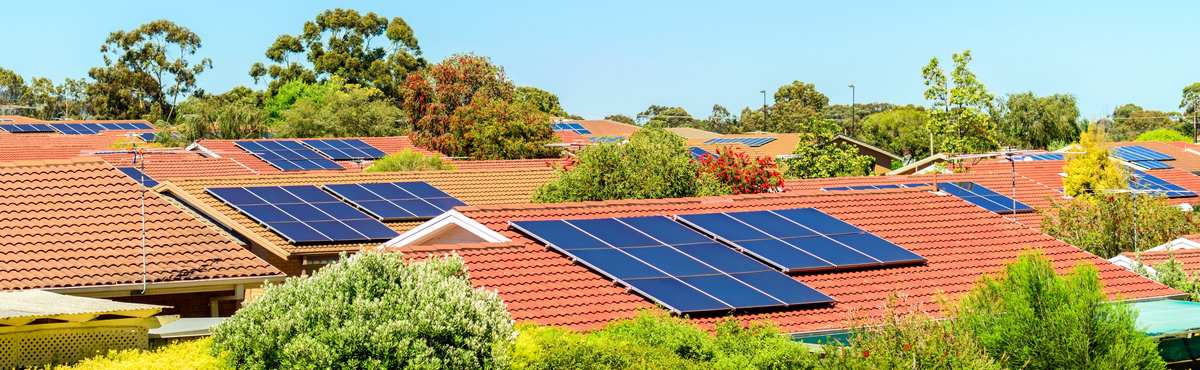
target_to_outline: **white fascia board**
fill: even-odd
[[[511,241],[510,239],[455,210],[450,210],[382,244],[379,248],[399,248],[413,244],[452,226],[456,226],[471,233],[485,242],[492,243],[507,242]]]

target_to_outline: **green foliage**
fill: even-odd
[[[166,20],[154,20],[129,31],[118,30],[110,33],[100,50],[103,55],[104,66],[92,68],[88,74],[96,81],[88,88],[88,94],[93,97],[92,106],[98,116],[108,118],[145,118],[152,121],[161,120],[174,121],[174,107],[180,96],[186,96],[197,90],[197,76],[212,66],[211,59],[202,58],[194,64],[187,59],[196,54],[201,45],[200,37],[187,28]]]
[[[1196,82],[1185,87],[1182,92],[1182,98],[1179,107],[1184,110],[1183,114],[1194,120],[1200,115],[1200,82]]]
[[[1121,141],[1131,140],[1144,132],[1165,128],[1174,128],[1182,132],[1191,132],[1191,123],[1182,123],[1180,114],[1176,112],[1165,112],[1145,109],[1134,104],[1124,104],[1114,109],[1111,120],[1107,121],[1110,126],[1107,130],[1114,140]]]
[[[1200,231],[1196,217],[1189,213],[1183,212],[1160,197],[1141,195],[1119,194],[1096,194],[1091,196],[1055,202],[1050,209],[1043,211],[1042,231],[1052,236],[1104,258],[1110,258],[1132,248],[1137,251],[1156,246],[1184,235]]]
[[[922,158],[929,155],[929,135],[927,129],[928,114],[923,108],[912,106],[904,106],[873,114],[860,121],[857,138],[872,145],[879,147],[906,158]]]
[[[1066,177],[1063,181],[1065,195],[1075,197],[1084,197],[1110,190],[1124,189],[1127,184],[1118,164],[1109,158],[1104,129],[1098,125],[1091,125],[1086,131],[1080,134],[1079,150],[1084,153],[1070,156],[1067,160],[1065,171]]]
[[[515,94],[515,102],[530,105],[539,111],[557,117],[565,117],[569,115],[562,107],[557,96],[547,91],[535,87],[527,86],[516,87]]]
[[[171,369],[209,370],[228,369],[223,362],[211,353],[211,339],[206,338],[197,340],[186,341],[173,343],[150,351],[134,350],[111,351],[106,354],[87,359],[70,366],[57,366],[54,370],[135,370],[158,369],[166,370]]]
[[[164,144],[185,145],[199,139],[234,139],[261,138],[267,133],[266,116],[259,106],[260,97],[258,93],[245,87],[238,87],[220,95],[190,98],[179,105],[178,121],[173,125],[160,126],[161,131],[158,140]]]
[[[560,173],[558,179],[542,186],[533,196],[536,202],[560,202],[623,199],[651,199],[708,195],[717,195],[709,192],[724,190],[714,182],[715,177],[697,176],[699,166],[692,159],[682,138],[666,130],[655,128],[645,128],[634,133],[625,144],[601,144],[588,146],[578,153],[578,158],[572,168]]]
[[[24,78],[19,74],[11,70],[0,67],[0,105],[19,105],[25,103],[26,87]]]
[[[953,319],[939,320],[932,318],[918,306],[901,307],[895,297],[891,297],[883,310],[883,316],[877,320],[864,320],[852,329],[847,343],[842,346],[826,345],[824,355],[816,359],[814,368],[827,369],[1001,369],[1001,365],[991,358],[976,339],[968,333]]]
[[[311,368],[327,369],[384,368],[439,368],[482,369],[507,367],[510,348],[514,337],[513,324],[503,304],[494,292],[472,289],[462,260],[455,256],[405,264],[399,254],[363,253],[323,268],[309,277],[290,278],[281,285],[269,285],[262,296],[248,304],[214,331],[213,350],[224,355],[229,367],[241,369]]]
[[[1190,142],[1191,139],[1175,130],[1163,128],[1144,132],[1136,137],[1135,141],[1166,142]]]
[[[632,125],[636,124],[634,119],[625,115],[619,114],[615,114],[613,115],[609,115],[603,118],[612,121],[624,123]]]
[[[804,346],[790,340],[771,325],[759,324],[744,326],[732,321],[724,321],[718,324],[714,334],[706,333],[684,320],[660,314],[643,313],[632,319],[613,322],[601,330],[584,334],[563,329],[532,326],[521,327],[513,355],[513,369],[523,370],[554,369],[811,369],[814,357]]]
[[[1059,94],[1042,97],[1035,96],[1031,91],[1017,94],[1009,94],[1006,98],[998,100],[998,135],[1002,143],[1013,147],[1024,148],[1049,149],[1051,144],[1057,141],[1069,141],[1079,136],[1077,121],[1081,120],[1075,97],[1067,94]]]
[[[698,160],[701,173],[711,174],[731,189],[733,194],[742,194],[763,193],[780,190],[783,185],[783,176],[777,171],[774,159],[767,157],[752,158],[743,152],[736,152],[728,147],[719,147],[715,157],[707,154]]]
[[[814,127],[815,130],[799,134],[799,142],[793,152],[793,157],[783,160],[786,169],[785,175],[790,178],[818,178],[848,176],[864,176],[870,174],[874,164],[874,158],[859,153],[858,148],[845,142],[835,139],[836,124],[829,121],[821,120],[821,125]]]
[[[824,118],[840,122],[842,126],[846,127],[847,134],[857,135],[860,133],[859,128],[864,121],[868,116],[896,109],[902,107],[894,104],[879,102],[874,102],[870,103],[858,103],[853,105],[847,104],[831,104],[824,109]]]
[[[796,80],[791,83],[778,88],[774,95],[774,101],[776,105],[790,103],[794,103],[807,108],[815,112],[822,112],[828,105],[829,99],[815,88],[815,85]]]
[[[718,104],[713,106],[712,111],[706,119],[696,122],[697,128],[713,132],[724,133],[738,133],[740,129],[737,119],[723,106]]]
[[[410,135],[416,144],[451,156],[484,159],[508,159],[553,157],[559,155],[559,150],[545,146],[557,140],[549,126],[550,117],[533,106],[516,100],[515,85],[505,77],[503,69],[491,63],[487,58],[471,55],[454,55],[427,69],[408,76],[403,104],[413,128]]]
[[[387,100],[381,91],[372,87],[344,83],[336,76],[321,84],[310,88],[301,88],[302,92],[291,105],[280,113],[281,119],[275,122],[273,129],[277,137],[331,137],[386,136],[404,134],[407,127],[400,122],[403,117],[403,112]]]
[[[402,151],[386,155],[385,157],[375,161],[372,165],[365,169],[365,172],[390,172],[413,171],[452,170],[453,166],[443,161],[441,157],[436,155],[425,155],[421,153],[407,149],[402,150]]]
[[[695,127],[697,127],[697,121],[684,109],[680,107],[671,107],[656,105],[652,105],[639,114],[639,118],[646,119],[646,123],[642,126],[649,128]]]
[[[975,288],[962,299],[955,318],[969,334],[974,335],[991,356],[1008,368],[1051,369],[1137,369],[1166,368],[1157,350],[1155,340],[1139,332],[1135,326],[1136,312],[1125,304],[1107,302],[1096,267],[1090,263],[1081,263],[1069,274],[1059,277],[1048,259],[1035,252],[1025,252],[1014,263],[1007,265],[1003,276],[982,278]]]
[[[328,95],[330,91],[340,88],[344,85],[344,81],[340,80],[336,80],[332,83],[312,83],[299,80],[292,80],[277,87],[271,95],[264,99],[263,107],[271,121],[278,121],[282,119],[283,112],[289,109],[299,101],[303,100],[321,104],[324,97]]]
[[[283,85],[292,81],[311,83],[337,75],[344,79],[346,83],[378,89],[389,100],[399,100],[406,75],[423,67],[425,62],[413,31],[401,17],[386,18],[373,12],[361,13],[355,10],[338,8],[321,12],[312,20],[305,22],[300,35],[280,35],[264,54],[274,64],[267,66],[257,62],[251,67],[250,76],[256,80],[269,76],[271,80],[267,95],[271,95]],[[308,66],[292,59],[299,59],[302,53]]]
[[[952,56],[955,66],[950,79],[954,86],[949,85],[947,79],[935,57],[921,70],[927,88],[924,94],[925,98],[932,102],[932,108],[929,112],[930,118],[927,122],[927,131],[934,133],[934,150],[939,152],[960,153],[975,153],[990,150],[996,147],[994,122],[987,112],[991,107],[992,97],[985,87],[967,67],[972,58],[970,50]]]
[[[1168,260],[1153,266],[1154,273],[1150,274],[1144,267],[1137,270],[1140,274],[1151,278],[1160,283],[1172,288],[1189,294],[1189,299],[1193,301],[1200,301],[1200,277],[1196,274],[1190,274],[1185,271],[1183,264],[1179,262],[1171,255]]]
[[[812,85],[798,81],[780,88],[776,95],[784,99],[777,102],[764,112],[760,110],[743,109],[739,118],[739,132],[761,131],[779,133],[791,133],[816,132],[823,128],[832,127],[833,133],[841,133],[841,129],[824,118],[821,109],[825,106],[819,103],[828,99],[821,95],[816,97],[812,94],[821,94],[811,89]],[[800,96],[788,98],[791,94],[799,94]],[[803,88],[797,87],[802,84]]]

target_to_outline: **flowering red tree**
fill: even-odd
[[[698,159],[700,166],[700,171],[712,174],[723,183],[731,187],[734,194],[747,194],[777,191],[783,186],[783,177],[777,169],[775,161],[768,157],[752,157],[743,152],[737,152],[727,147],[719,147],[715,156],[707,153]]]

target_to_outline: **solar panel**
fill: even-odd
[[[1065,154],[1061,153],[1040,153],[1038,154],[1033,154],[1021,156],[1017,157],[1016,160],[1021,161],[1034,161],[1057,160],[1065,160]]]
[[[342,202],[315,186],[304,186],[215,188],[206,189],[209,193],[280,235],[293,244],[328,242],[364,242],[389,240],[399,234],[379,221]]]
[[[1148,170],[1165,169],[1173,168],[1164,162],[1160,161],[1133,161],[1129,164]]]
[[[1009,197],[995,192],[985,187],[972,182],[954,182],[940,184],[940,190],[959,197],[971,203],[993,212],[1009,214],[1032,212],[1033,208]]]
[[[136,135],[140,139],[145,142],[151,142],[156,141],[157,137],[155,133],[141,133]]]
[[[0,126],[1,129],[11,133],[31,133],[54,132],[54,131],[48,124],[5,124]]]
[[[591,135],[591,132],[580,124],[573,122],[557,122],[552,124],[552,131],[572,131],[579,134],[584,135]]]
[[[910,183],[908,184],[881,184],[861,185],[834,187],[829,187],[821,188],[821,190],[828,191],[845,191],[868,190],[896,189],[899,188],[913,188],[930,186],[930,183]]]
[[[1143,161],[1165,161],[1174,160],[1174,158],[1170,156],[1147,148],[1143,146],[1135,145],[1130,146],[1121,146],[1113,148],[1111,155],[1119,159],[1132,162]]]
[[[385,153],[361,140],[357,139],[309,139],[303,141],[304,144],[334,160],[355,160],[378,159],[384,157]]]
[[[621,136],[601,136],[599,137],[592,137],[588,140],[593,143],[617,143],[621,142],[625,140],[625,138]]]
[[[663,216],[608,218],[583,220],[513,221],[509,225],[677,313],[690,313],[785,307],[801,305],[834,303],[832,298],[793,279]]]
[[[1170,198],[1180,198],[1197,196],[1194,192],[1142,171],[1133,170],[1129,179],[1129,185],[1131,189],[1149,191],[1154,194],[1164,196]]]
[[[339,197],[378,218],[385,221],[416,220],[428,219],[438,216],[455,207],[465,205],[462,201],[424,182],[395,182],[391,183],[329,184],[323,187]]]
[[[680,221],[786,272],[798,272],[873,267],[889,265],[920,263],[926,261],[923,257],[813,208],[797,208],[793,209],[683,215],[677,216]]]
[[[155,186],[159,183],[136,168],[132,167],[118,167],[118,171],[119,170],[124,173],[131,178],[141,184],[145,187],[150,188]]]
[[[270,140],[268,141],[236,141],[235,145],[265,161],[277,168],[284,171],[335,169],[344,169],[340,165],[310,149],[297,140]]]
[[[757,138],[715,138],[707,140],[704,144],[726,144],[737,143],[752,147],[759,147],[776,140],[774,137],[761,137]]]
[[[702,158],[706,155],[710,156],[713,158],[718,158],[718,154],[711,153],[699,147],[694,146],[689,148],[689,152],[694,160],[698,160]]]
[[[94,125],[79,123],[57,123],[55,124],[49,124],[53,129],[61,133],[71,135],[78,135],[97,134],[104,129],[98,125]]]

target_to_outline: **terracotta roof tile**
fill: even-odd
[[[1173,256],[1177,262],[1181,264],[1184,271],[1190,274],[1200,274],[1200,250],[1194,249],[1182,249],[1170,251],[1145,251],[1138,253],[1126,252],[1121,254],[1131,259],[1138,260],[1144,264],[1151,267],[1167,261]]]
[[[497,290],[516,320],[581,329],[595,329],[612,320],[633,317],[640,310],[653,308],[654,304],[508,227],[509,220],[564,219],[680,214],[721,211],[814,207],[923,255],[929,261],[926,265],[798,275],[794,278],[835,297],[837,303],[831,307],[796,308],[734,315],[741,321],[772,320],[786,332],[799,333],[846,328],[853,311],[874,312],[891,294],[903,294],[927,307],[935,307],[939,293],[954,297],[969,290],[982,274],[998,272],[1024,249],[1040,248],[1060,272],[1066,272],[1077,263],[1095,264],[1110,296],[1131,299],[1177,296],[1181,293],[1149,280],[1062,242],[950,196],[938,195],[919,188],[897,191],[861,192],[798,192],[706,198],[571,203],[567,204],[477,206],[459,208],[465,215],[512,239],[511,246],[484,249],[471,248],[454,251],[467,261],[473,285]],[[703,326],[711,326],[723,318],[703,317],[690,319]]]
[[[621,136],[627,138],[641,128],[639,126],[608,120],[568,120],[563,122],[571,122],[578,123],[592,133],[586,137]]]
[[[202,156],[198,153],[167,149],[168,150],[147,150],[142,152],[141,159],[135,160],[133,153],[125,153],[111,152],[97,155],[115,167],[135,167],[140,169],[149,177],[158,181],[180,178],[207,178],[252,175],[256,173],[239,163],[227,158],[210,158]]]
[[[97,157],[72,160],[0,163],[0,250],[0,290],[131,284],[141,282],[142,192],[138,184]],[[225,278],[278,276],[282,273],[206,224],[148,191],[145,204],[148,275],[151,283]]]
[[[357,251],[364,248],[378,246],[378,243],[325,244],[313,245],[292,245],[278,235],[205,192],[205,188],[220,187],[298,185],[317,185],[341,183],[424,181],[470,205],[503,204],[529,202],[536,188],[556,177],[555,171],[548,167],[527,167],[507,170],[500,169],[378,173],[351,173],[332,171],[304,174],[281,174],[215,178],[169,179],[155,190],[172,194],[196,209],[280,256],[286,257],[293,254],[324,254],[345,251]],[[420,224],[420,222],[387,222],[389,227],[399,232],[404,232]]]

